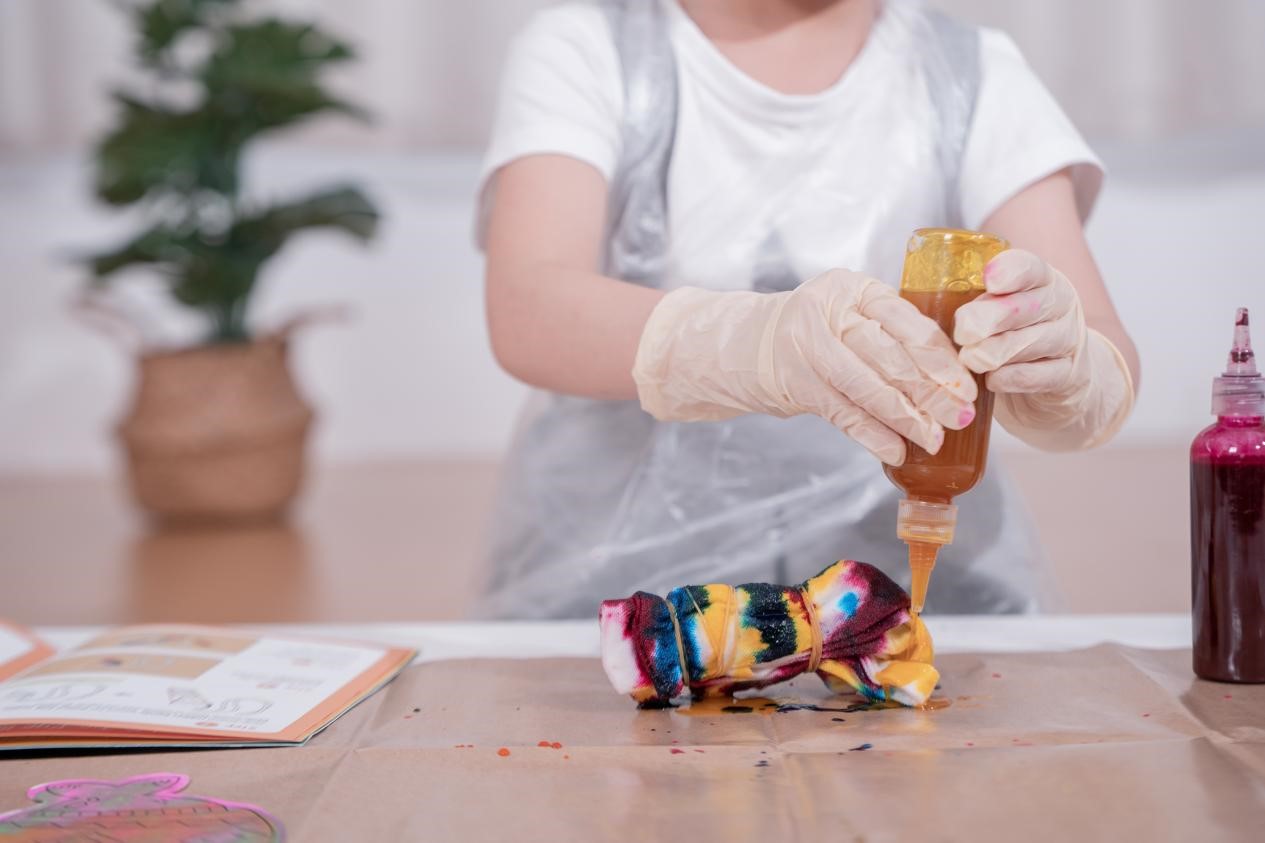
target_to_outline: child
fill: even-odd
[[[904,436],[934,452],[944,432],[970,423],[971,371],[987,373],[999,421],[1018,438],[1052,451],[1091,447],[1113,436],[1129,413],[1139,364],[1087,246],[1082,227],[1102,183],[1099,162],[1004,34],[964,24],[901,0],[597,0],[565,3],[537,14],[510,51],[480,193],[480,241],[485,246],[488,318],[493,350],[507,371],[538,389],[510,455],[496,521],[489,614],[537,617],[591,616],[600,598],[692,581],[797,581],[839,556],[868,561],[905,583],[904,549],[894,533],[896,493],[880,467],[904,461]],[[942,551],[928,609],[961,612],[1026,611],[1037,605],[1038,544],[1016,496],[994,465],[979,488],[962,498],[957,538]],[[905,243],[912,230],[930,225],[989,230],[1013,245],[986,268],[987,294],[959,310],[954,347],[943,333],[895,294]]]

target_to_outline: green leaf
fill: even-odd
[[[142,60],[152,66],[161,64],[163,54],[173,46],[180,36],[204,24],[212,13],[222,7],[236,4],[239,0],[158,0],[147,4],[138,5],[134,10],[135,24],[140,36],[139,50]]]
[[[102,139],[97,148],[96,194],[105,202],[116,205],[129,204],[157,191],[189,193],[200,188],[231,196],[237,191],[237,172],[241,146],[225,131],[226,125],[204,110],[184,112],[155,107],[121,93],[115,96],[121,107],[120,123]]]
[[[286,125],[321,111],[334,110],[355,116],[364,116],[359,109],[325,92],[318,82],[318,75],[328,63],[349,59],[353,54],[348,46],[331,38],[313,26],[268,19],[256,23],[230,26],[223,31],[220,44],[199,74],[207,90],[207,107],[216,110],[222,119],[233,121],[250,133]]]
[[[209,60],[206,69],[207,76],[231,80],[247,86],[265,88],[276,86],[281,87],[298,82],[311,83],[327,63],[349,60],[353,55],[351,48],[311,25],[287,22],[276,18],[267,18],[256,22],[225,27],[220,44]]]
[[[230,231],[229,244],[236,248],[262,254],[265,259],[280,250],[292,235],[305,229],[323,227],[341,230],[362,241],[366,241],[374,235],[379,216],[375,208],[359,190],[351,187],[341,187],[321,191],[294,201],[273,206],[258,213],[242,218]]]
[[[184,304],[212,311],[225,310],[245,300],[251,292],[262,262],[258,256],[209,247],[200,243],[195,252],[195,258],[184,265],[173,279],[173,295]]]
[[[130,241],[114,249],[91,256],[88,260],[89,267],[98,281],[120,270],[131,266],[164,264],[176,266],[186,263],[190,255],[190,236],[163,225],[158,225],[149,229]]]

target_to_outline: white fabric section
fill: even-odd
[[[519,658],[598,657],[601,651],[599,626],[596,620],[536,622],[288,625],[253,625],[250,629],[379,643],[419,649],[418,662],[473,658]],[[925,616],[938,653],[963,652],[1047,652],[1071,650],[1108,643],[1147,648],[1189,648],[1191,633],[1189,614],[1139,614],[1131,615],[941,616]],[[36,633],[60,651],[81,644],[104,630],[99,627],[37,628]]]
[[[494,197],[494,172],[515,159],[534,154],[562,154],[592,165],[609,182],[618,163],[623,95],[619,62],[604,13],[596,3],[570,3],[539,12],[515,39],[507,55],[491,138],[479,175],[479,194],[475,229],[477,242],[482,246],[487,214]]]
[[[962,164],[962,210],[965,227],[976,229],[1011,196],[1039,179],[1070,165],[1078,208],[1083,221],[1088,218],[1102,183],[1102,166],[1053,97],[1030,68],[1010,36],[995,30],[983,30],[981,41],[982,79],[973,125]]]
[[[668,190],[671,253],[665,287],[689,285],[715,289],[750,289],[762,245],[771,231],[779,236],[799,281],[836,266],[857,269],[893,283],[899,276],[905,241],[913,229],[942,220],[942,178],[934,149],[935,115],[918,61],[911,6],[902,0],[888,0],[859,56],[833,86],[813,95],[785,95],[759,83],[730,63],[673,0],[665,0],[679,79],[679,112]],[[516,42],[508,64],[498,116],[483,170],[485,177],[515,158],[544,151],[574,156],[607,174],[617,146],[620,109],[619,65],[603,12],[593,2],[570,2],[537,15]],[[982,41],[980,102],[968,144],[961,188],[965,218],[973,225],[1033,180],[1074,165],[1083,213],[1088,213],[1102,176],[1096,158],[1006,36],[988,31]]]
[[[602,10],[595,4],[583,3],[556,7],[537,14],[514,42],[507,56],[493,133],[479,181],[483,182],[491,171],[516,158],[535,153],[556,153],[570,156],[590,164],[609,180],[613,173],[620,149],[620,117],[623,101],[619,64]]]

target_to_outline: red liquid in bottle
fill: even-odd
[[[1230,682],[1265,683],[1265,384],[1256,371],[1247,334],[1247,312],[1240,311],[1236,328],[1236,342],[1226,374],[1216,380],[1213,400],[1218,422],[1198,434],[1191,447],[1191,510],[1193,641],[1193,668],[1201,678]]]
[[[1198,676],[1215,680],[1241,682],[1265,682],[1265,419],[1221,419],[1198,436],[1191,448],[1192,581],[1194,636],[1194,670]]]

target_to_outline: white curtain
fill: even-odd
[[[1206,134],[1265,126],[1265,2],[1260,0],[965,0],[934,0],[934,4],[975,22],[1000,28],[1012,35],[1030,62],[1084,132],[1096,138],[1146,139],[1185,134]]]
[[[1095,138],[1149,139],[1191,133],[1214,133],[1265,124],[1265,0],[931,0],[934,4],[973,21],[1008,30],[1084,132]],[[362,60],[338,72],[337,85],[378,115],[371,129],[330,121],[307,130],[310,137],[329,142],[395,147],[473,147],[482,144],[492,109],[501,57],[508,39],[532,11],[551,0],[258,0],[258,5],[322,21],[358,47]],[[109,120],[110,106],[103,94],[111,83],[127,78],[129,37],[125,20],[109,0],[0,0],[0,150],[43,150],[78,146],[94,136]]]

